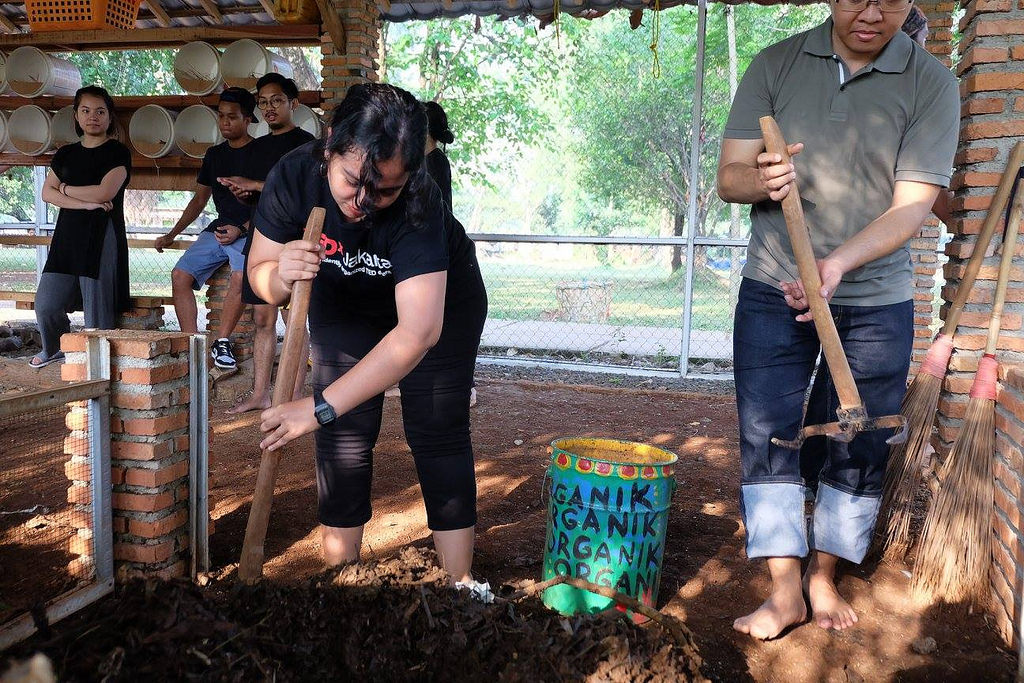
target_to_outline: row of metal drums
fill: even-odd
[[[139,109],[130,118],[128,133],[130,144],[141,154],[150,158],[159,158],[180,152],[195,158],[202,158],[209,147],[223,141],[219,131],[216,111],[205,105],[192,105],[178,113],[152,103]],[[21,106],[8,114],[0,111],[0,151],[15,151],[32,156],[44,154],[62,145],[80,140],[75,132],[73,107],[69,105],[51,114],[38,105]],[[301,103],[293,114],[294,123],[318,137],[321,133],[322,125],[317,113]],[[270,132],[266,122],[260,121],[250,125],[249,132],[255,138]]]
[[[216,93],[226,86],[238,86],[254,91],[257,80],[266,73],[276,72],[291,78],[292,68],[286,59],[270,51],[252,39],[242,39],[232,43],[222,52],[210,44],[199,41],[187,44],[176,53],[173,68],[175,79],[186,93],[204,95]],[[78,67],[68,61],[30,46],[22,46],[7,54],[0,52],[0,93],[8,92],[25,97],[35,97],[45,95],[72,95],[83,85]]]

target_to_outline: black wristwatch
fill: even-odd
[[[314,403],[314,413],[317,420],[320,425],[327,425],[333,422],[337,417],[336,413],[332,406],[324,399],[323,394],[319,389],[314,389],[313,393]]]

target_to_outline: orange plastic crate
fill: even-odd
[[[134,29],[141,0],[25,0],[25,7],[31,32],[104,29]]]

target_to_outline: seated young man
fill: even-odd
[[[218,215],[179,260],[172,272],[172,290],[176,315],[182,332],[197,332],[197,306],[193,291],[200,289],[217,269],[228,262],[232,271],[216,339],[210,352],[217,368],[235,369],[236,363],[229,337],[244,309],[241,295],[245,247],[251,208],[237,199],[217,178],[245,172],[248,156],[246,148],[252,141],[247,129],[254,119],[255,97],[244,88],[234,87],[222,91],[217,109],[219,129],[226,141],[208,149],[199,172],[193,197],[172,230],[155,241],[156,251],[161,252],[188,226],[196,220],[212,196]]]
[[[262,191],[264,182],[274,166],[281,158],[294,149],[315,139],[313,135],[295,125],[292,115],[298,106],[299,91],[293,80],[276,73],[268,73],[257,81],[257,103],[270,132],[255,140],[248,150],[248,164],[244,171],[224,175],[217,180],[240,200],[254,207]],[[229,414],[265,409],[271,406],[271,379],[276,352],[278,307],[264,302],[252,292],[248,282],[243,279],[241,296],[244,302],[254,304],[254,320],[256,328],[254,343],[254,381],[252,393],[227,410]],[[303,363],[297,376],[293,394],[295,398],[301,398],[306,368]],[[281,311],[287,324],[287,311]]]

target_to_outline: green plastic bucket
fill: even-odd
[[[675,487],[673,468],[679,458],[674,453],[646,444],[600,438],[561,438],[552,442],[547,491],[547,524],[543,576],[544,581],[564,574],[617,590],[653,608],[657,601],[671,497]],[[600,612],[616,606],[614,600],[564,584],[549,588],[542,594],[544,604],[564,615]],[[643,617],[630,613],[634,621],[645,621]]]

